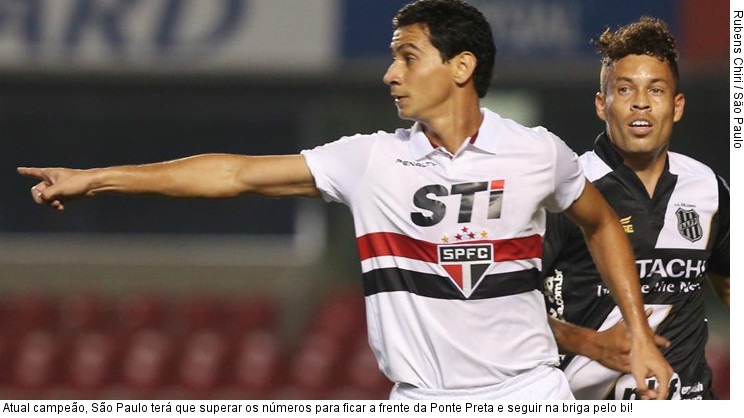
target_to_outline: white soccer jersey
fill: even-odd
[[[539,283],[546,208],[552,211],[564,210],[582,194],[585,180],[576,156],[561,140],[543,128],[529,129],[483,108],[484,120],[478,132],[454,155],[441,148],[434,148],[417,122],[411,129],[352,136],[303,152],[317,186],[326,200],[344,203],[352,210],[363,273],[369,341],[381,369],[393,381],[428,389],[459,389],[491,386],[541,365],[555,365],[558,361],[557,347],[547,321]]]

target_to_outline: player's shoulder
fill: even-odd
[[[318,148],[341,148],[348,149],[357,147],[366,148],[372,147],[376,144],[380,142],[400,141],[405,138],[405,134],[397,132],[402,130],[398,130],[395,132],[388,132],[380,130],[380,131],[372,133],[357,133],[343,136],[334,141],[320,145]]]
[[[689,156],[675,152],[668,152],[669,164],[669,171],[677,176],[706,185],[705,187],[712,187],[717,188],[719,196],[722,202],[728,201],[730,194],[730,190],[726,181],[708,165]]]
[[[538,126],[530,127],[514,120],[503,116],[489,109],[483,108],[484,120],[484,128],[505,134],[512,134],[507,137],[516,139],[520,141],[527,139],[541,140],[550,139],[558,139],[556,135],[543,126]]]
[[[705,176],[717,177],[717,176],[713,169],[706,164],[690,156],[675,152],[669,150],[668,154],[669,164],[669,169],[672,174],[688,176]]]
[[[542,159],[546,161],[556,161],[556,159],[564,159],[572,150],[556,135],[543,126],[529,126],[503,116],[484,107],[484,119],[479,132],[479,142],[483,137],[482,145],[496,152],[503,152],[508,149],[512,154],[527,155],[537,163]]]
[[[347,159],[353,156],[369,156],[373,154],[375,149],[380,148],[379,143],[381,140],[390,139],[392,134],[385,132],[381,132],[370,134],[360,133],[343,136],[333,141],[324,143],[301,151],[301,154],[311,158],[340,158]]]
[[[340,141],[355,142],[398,142],[402,141],[404,142],[409,140],[411,136],[411,128],[398,128],[391,132],[382,130],[379,130],[375,132],[367,133],[358,133],[351,135],[345,136],[339,139]]]
[[[384,139],[392,139],[400,135],[402,135],[402,131],[407,131],[404,129],[397,129],[392,132],[381,130],[375,132],[359,133],[348,135],[341,137],[340,140],[349,141],[370,141]]]

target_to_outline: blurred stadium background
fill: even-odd
[[[15,166],[94,166],[150,162],[204,152],[291,153],[354,133],[409,126],[398,119],[381,76],[389,63],[390,18],[406,0],[0,0],[0,301],[0,398],[175,399],[240,398],[331,399],[386,398],[390,384],[380,377],[365,341],[362,296],[351,218],[344,207],[300,200],[171,201],[166,199],[107,196],[73,204],[61,215],[34,205],[27,194],[32,182],[15,174]],[[493,90],[484,104],[527,125],[546,125],[580,153],[589,148],[603,125],[594,117],[593,96],[597,86],[598,61],[589,42],[607,27],[621,25],[646,13],[663,18],[672,26],[680,41],[682,88],[688,98],[685,116],[676,128],[671,149],[697,157],[729,181],[728,124],[728,1],[473,0],[491,20],[499,49]],[[711,330],[709,353],[719,397],[729,399],[729,315],[707,290]]]

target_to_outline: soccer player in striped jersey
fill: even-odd
[[[585,173],[613,208],[633,246],[644,302],[649,313],[649,323],[661,337],[655,337],[674,370],[669,396],[673,399],[711,399],[711,371],[706,362],[705,353],[708,331],[702,289],[707,278],[725,305],[729,307],[729,190],[724,181],[707,166],[691,158],[669,150],[673,126],[683,115],[686,97],[680,92],[675,39],[664,22],[650,17],[644,17],[613,32],[607,29],[596,43],[601,56],[600,91],[595,98],[596,112],[607,128],[596,139],[593,150],[579,157]],[[628,345],[625,328],[607,288],[603,284],[587,247],[579,239],[581,231],[562,215],[550,215],[544,244],[545,293],[552,325],[559,345],[566,352],[561,364],[578,399],[636,399],[638,395],[634,380],[628,376]]]

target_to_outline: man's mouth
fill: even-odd
[[[405,102],[407,98],[407,96],[393,95],[395,105],[399,108],[401,108]]]
[[[640,136],[645,135],[649,133],[653,127],[653,125],[650,121],[642,119],[638,119],[640,120],[635,120],[628,124],[628,125],[633,133]]]

